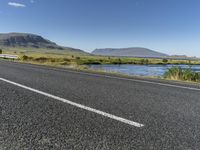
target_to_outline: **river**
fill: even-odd
[[[162,77],[166,71],[170,68],[174,66],[180,66],[180,67],[185,69],[191,67],[187,65],[135,65],[123,64],[121,65],[89,65],[87,66],[91,69],[98,70],[103,70],[109,72],[115,72],[124,74],[128,75],[137,76],[145,76],[158,77]],[[191,69],[196,72],[200,72],[200,65],[193,65],[192,64]]]

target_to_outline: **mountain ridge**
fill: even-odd
[[[41,48],[49,49],[49,50],[53,49],[62,50],[66,50],[78,52],[87,53],[82,50],[74,48],[61,46],[57,45],[56,43],[49,40],[39,35],[30,33],[22,33],[13,32],[9,33],[0,33],[0,47],[22,47],[27,48],[29,47],[38,49]]]
[[[112,56],[116,56],[133,57],[159,57],[157,58],[162,57],[168,57],[169,55],[162,53],[149,49],[141,47],[131,47],[127,48],[108,48],[96,49],[91,53],[95,55]]]

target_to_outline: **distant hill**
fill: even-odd
[[[23,47],[40,49],[41,48],[49,49],[66,50],[73,52],[78,52],[85,53],[82,50],[69,47],[66,47],[60,46],[53,42],[44,38],[41,36],[33,34],[25,33],[9,33],[5,34],[0,34],[0,47]]]
[[[123,48],[117,49],[113,48],[97,49],[96,49],[91,53],[95,55],[113,56],[118,56],[135,57],[152,57],[156,58],[163,57],[168,57],[168,55],[166,54],[151,50],[146,48],[137,47],[134,47],[130,48]]]

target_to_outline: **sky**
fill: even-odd
[[[190,56],[196,56],[200,57],[200,0],[0,0],[0,33],[17,32],[24,32],[38,34],[59,44],[64,46],[68,46],[82,49],[89,52],[97,48],[111,48],[134,47],[143,47],[172,55],[173,54],[184,54]]]

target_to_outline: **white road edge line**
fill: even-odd
[[[30,91],[43,95],[47,97],[52,98],[71,105],[88,111],[101,115],[105,117],[107,117],[111,119],[116,120],[118,121],[132,126],[139,127],[139,128],[144,127],[144,125],[130,120],[124,119],[124,118],[113,115],[99,110],[86,106],[85,106],[81,104],[76,103],[66,99],[58,97],[59,96],[55,96],[51,94],[45,93],[47,92],[40,91],[36,89],[31,88],[26,86],[9,80],[2,78],[0,78],[0,80],[8,83]]]
[[[192,90],[196,91],[200,91],[200,88],[190,87],[183,86],[181,85],[177,85],[166,83],[156,82],[152,81],[148,81],[144,79],[143,81],[143,79],[139,80],[141,79],[136,79],[126,78],[113,76],[107,75],[98,74],[86,72],[81,72],[70,70],[68,70],[64,69],[66,70],[59,68],[53,68],[54,71],[62,71],[71,73],[78,74],[87,75],[97,77],[102,77],[106,78],[115,79],[129,81],[143,83],[158,85],[163,86],[178,88]]]
[[[200,91],[200,88],[186,87],[187,86],[176,85],[165,83],[156,82],[144,80],[134,79],[125,78],[121,77],[118,77],[106,75],[97,74],[93,73],[79,72],[75,71],[71,71],[67,70],[66,72],[68,72],[78,74],[83,74],[92,76],[101,77],[116,79],[128,81],[138,82],[141,83],[145,83],[164,86],[171,87],[173,87],[178,88],[191,90]]]
[[[144,80],[143,79],[139,80],[141,79],[134,79],[128,78],[118,77],[107,75],[98,74],[85,72],[81,72],[69,70],[58,68],[51,68],[52,70],[57,71],[61,71],[77,74],[87,75],[91,76],[102,77],[106,78],[115,79],[127,81],[137,82],[140,83],[144,83],[156,85],[171,87],[184,89],[196,91],[200,91],[200,88],[190,87],[183,86],[181,85],[177,85],[166,83],[157,82]],[[42,66],[39,65],[40,69],[41,67],[44,68],[46,67]],[[32,64],[27,64],[25,65],[29,65],[33,66]]]

